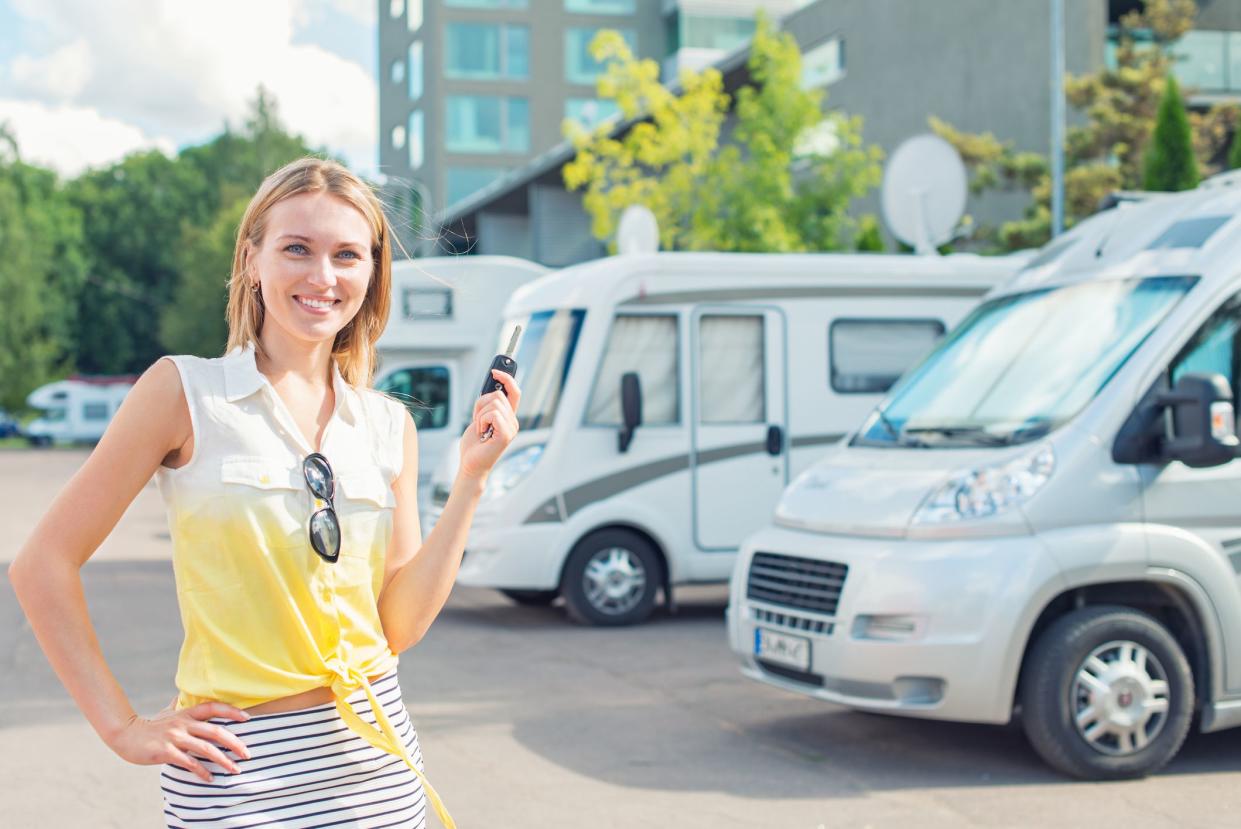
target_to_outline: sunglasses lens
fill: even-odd
[[[309,533],[312,546],[319,555],[331,561],[335,561],[339,554],[341,536],[339,523],[335,511],[329,508],[325,508],[316,512],[311,516]]]
[[[321,500],[330,500],[333,496],[334,485],[331,471],[325,460],[319,457],[311,456],[306,459],[303,465],[304,476],[309,487],[314,495]]]

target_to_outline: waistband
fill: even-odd
[[[422,772],[417,767],[375,695],[366,675],[337,660],[330,660],[326,666],[336,677],[331,684],[336,708],[346,725],[373,747],[400,757],[419,779],[434,810],[446,829],[456,829],[456,825],[443,804],[438,794]],[[364,690],[376,719],[378,729],[359,717],[348,701],[351,694],[360,688]]]

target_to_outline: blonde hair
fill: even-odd
[[[343,378],[355,387],[370,387],[377,361],[375,345],[388,319],[391,301],[391,230],[378,199],[370,187],[338,162],[307,156],[288,164],[268,176],[248,204],[238,229],[232,269],[228,289],[227,318],[229,333],[226,351],[242,346],[253,345],[257,352],[266,356],[258,337],[266,313],[260,292],[250,289],[251,249],[257,249],[262,242],[270,209],[284,199],[305,193],[327,193],[342,199],[358,210],[368,221],[372,230],[371,254],[373,270],[362,306],[352,320],[336,334],[332,352]]]

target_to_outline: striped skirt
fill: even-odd
[[[210,784],[179,766],[164,763],[160,774],[167,826],[185,829],[209,829],[343,827],[422,829],[426,824],[426,803],[421,783],[401,758],[373,747],[347,727],[332,703],[282,712],[254,715],[245,723],[223,718],[209,719],[237,735],[250,751],[251,759],[243,760],[222,747],[241,770],[234,775],[213,761],[196,757],[214,777]],[[396,670],[371,683],[374,694],[420,770],[424,768],[416,733],[402,698]],[[350,694],[347,701],[364,721],[373,725],[377,722],[363,688]]]

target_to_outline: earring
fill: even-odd
[[[259,281],[254,281],[251,285],[252,292],[258,292],[260,287]]]

